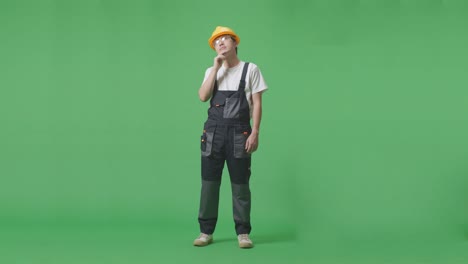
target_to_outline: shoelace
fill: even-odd
[[[240,240],[247,240],[245,241],[250,242],[250,240],[247,234],[244,234],[240,235]]]
[[[208,239],[209,236],[205,234],[200,234],[198,238],[199,239],[203,239],[201,238],[205,239]]]

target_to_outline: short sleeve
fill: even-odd
[[[252,67],[252,69],[250,79],[251,88],[252,94],[259,93],[257,92],[262,92],[268,89],[268,88],[259,68],[255,66],[256,67]]]
[[[205,81],[208,77],[212,69],[212,67],[208,68],[205,72],[205,75],[203,81],[204,83]]]

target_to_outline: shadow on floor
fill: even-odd
[[[237,238],[235,237],[230,237],[228,238],[215,238],[213,243],[220,243],[229,242],[233,242],[237,241]]]
[[[257,234],[259,235],[254,234],[250,236],[255,245],[264,244],[282,243],[287,242],[295,242],[297,241],[297,237],[295,232],[284,232],[280,233],[273,233]],[[223,238],[216,238],[214,239],[214,243],[234,242],[238,241],[236,237],[225,237]]]
[[[297,241],[297,237],[296,232],[292,231],[290,232],[273,233],[261,234],[253,236],[252,235],[252,239],[255,244],[269,244],[278,243],[291,242],[295,242]]]

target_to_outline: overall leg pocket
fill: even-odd
[[[234,137],[234,142],[233,146],[234,152],[234,157],[237,158],[247,158],[251,157],[251,154],[247,153],[245,148],[247,139],[250,136],[251,132],[251,127],[249,126],[241,126],[235,128]]]
[[[208,157],[211,155],[212,151],[213,140],[216,128],[216,126],[215,125],[207,124],[205,122],[203,133],[201,137],[201,153],[202,157]]]

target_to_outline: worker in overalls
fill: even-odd
[[[199,97],[201,101],[205,102],[211,99],[208,114],[208,118],[204,125],[203,133],[201,137],[201,169],[202,183],[200,204],[198,218],[201,234],[194,242],[194,246],[206,246],[212,242],[218,216],[219,194],[222,172],[226,161],[229,171],[231,184],[234,222],[240,248],[250,248],[254,246],[249,236],[251,229],[250,213],[251,207],[251,194],[249,186],[249,181],[251,174],[251,154],[257,150],[262,112],[262,93],[266,90],[267,86],[259,69],[255,64],[242,61],[237,57],[237,48],[240,42],[239,36],[231,29],[227,27],[217,26],[208,41],[210,47],[216,51],[217,55],[214,59],[213,66],[207,69],[204,80],[199,90]],[[250,119],[253,121],[251,126]]]

